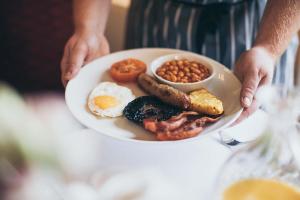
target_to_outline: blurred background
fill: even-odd
[[[0,1],[0,80],[5,81],[22,92],[59,91],[64,91],[60,79],[60,61],[63,51],[64,45],[73,32],[72,11],[72,0],[53,0],[49,1],[29,0],[13,0],[9,1]],[[130,3],[130,0],[114,0],[107,28],[107,34],[111,47],[112,52],[123,49],[127,9]]]
[[[27,92],[49,90],[55,90],[62,91],[63,89],[60,80],[60,61],[62,54],[64,45],[73,32],[72,13],[72,0],[54,0],[50,1],[28,0],[10,0],[10,1],[0,1],[0,16],[1,14],[0,25],[1,29],[0,34],[0,80],[4,80],[15,87],[22,92]],[[131,0],[112,0],[113,5],[108,22],[106,33],[111,47],[112,52],[123,49],[127,10]],[[300,78],[300,52],[298,55],[297,70],[295,74],[297,83],[299,83]]]

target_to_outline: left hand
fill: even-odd
[[[254,47],[249,50],[243,53],[238,60],[235,65],[234,72],[241,82],[242,84],[242,88],[240,96],[240,103],[244,109],[241,115],[234,124],[236,124],[242,121],[246,118],[250,116],[258,107],[257,102],[255,96],[257,89],[261,86],[266,85],[271,83],[273,76],[274,68],[276,60],[274,56],[266,49],[262,47]]]
[[[91,61],[97,58],[105,55],[109,53],[109,46],[108,42],[106,38],[103,34],[99,34],[94,31],[90,31],[80,30],[73,34],[68,41],[65,46],[64,54],[61,63],[61,78],[64,86],[66,86],[67,82],[76,76],[82,66]]]

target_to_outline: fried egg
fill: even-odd
[[[107,82],[101,82],[97,87],[93,89],[88,98],[88,107],[93,114],[98,116],[105,117],[116,117],[121,116],[126,105],[134,99],[135,99],[135,96],[133,95],[131,90],[125,87],[115,84],[117,83]]]

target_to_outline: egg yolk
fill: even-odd
[[[101,109],[105,109],[109,108],[114,107],[118,104],[118,102],[116,98],[112,96],[98,96],[94,98],[94,104]]]

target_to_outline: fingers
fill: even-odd
[[[87,55],[87,47],[84,45],[79,45],[77,44],[71,49],[67,47],[65,50],[65,52],[62,61],[62,81],[64,85],[65,87],[67,82],[68,81],[75,77],[84,63],[85,58]]]
[[[259,83],[259,87],[262,86],[270,84],[272,80],[270,79],[272,78],[269,78],[273,76],[265,76],[263,77],[262,78]]]
[[[77,45],[71,50],[70,54],[69,59],[67,63],[67,70],[65,75],[65,79],[68,80],[72,79],[79,71],[83,64],[86,56],[87,56],[87,46],[86,48],[83,44],[82,46]]]
[[[89,52],[86,57],[83,64],[85,65],[90,62],[97,58],[102,56],[100,53],[99,55],[92,52]]]
[[[250,107],[246,108],[244,108],[244,109],[240,116],[239,117],[231,126],[234,126],[238,124],[249,117],[252,114],[258,109],[258,105],[256,99],[254,98]]]
[[[109,48],[108,44],[106,45],[102,44],[103,42],[101,44],[100,50],[99,48],[97,51],[89,51],[84,61],[84,65],[94,60],[95,59],[103,56],[109,54],[110,50],[109,52]]]
[[[66,79],[64,77],[66,73],[67,67],[67,63],[69,59],[69,47],[67,44],[64,49],[63,58],[62,56],[61,65],[61,79],[64,86],[65,87],[67,83]]]
[[[258,72],[257,74],[254,70],[253,72],[250,72],[245,75],[242,85],[241,98],[241,103],[242,107],[247,108],[249,108],[251,105],[253,101],[254,97],[255,94],[260,81],[259,82]]]

